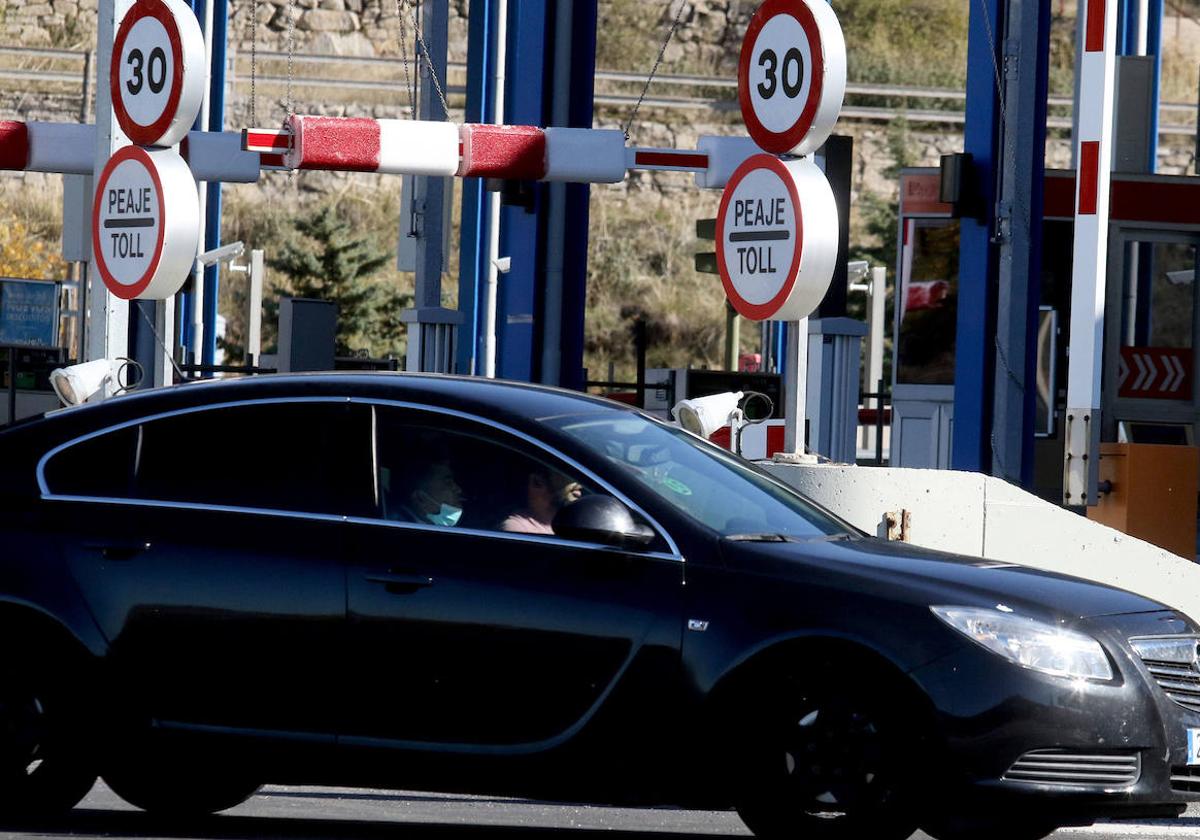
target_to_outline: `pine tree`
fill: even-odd
[[[330,301],[338,305],[337,352],[341,354],[353,353],[352,342],[356,336],[372,335],[376,327],[390,325],[380,323],[391,310],[407,303],[399,293],[388,295],[368,280],[388,263],[391,255],[377,247],[367,238],[354,236],[348,223],[339,218],[334,207],[326,205],[311,215],[296,221],[293,227],[304,239],[285,243],[267,262],[270,268],[291,278],[288,290],[292,296]]]

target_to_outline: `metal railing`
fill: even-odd
[[[963,125],[965,92],[959,89],[853,82],[847,84],[847,103],[841,111],[842,120],[884,122],[902,117],[914,123]],[[292,89],[368,93],[395,92],[406,107],[409,103],[404,80],[404,62],[395,57],[361,56],[339,56],[299,53],[292,55],[293,65],[317,65],[343,67],[350,75],[343,79],[326,75],[292,75]],[[737,112],[736,79],[688,74],[657,74],[653,87],[671,94],[651,94],[643,105],[650,108],[728,113]],[[0,67],[0,91],[5,82],[76,85],[75,95],[88,98],[95,80],[90,51],[10,46],[0,46],[0,64],[3,57],[82,62],[80,69]],[[645,74],[625,71],[597,70],[595,103],[603,107],[632,107],[638,100],[637,91],[621,92],[612,86],[644,84]],[[1160,121],[1159,134],[1195,136],[1198,107],[1196,102],[1163,102],[1159,113],[1176,121]],[[249,94],[250,78],[249,55],[230,52],[228,78],[231,89],[244,96]],[[1049,129],[1070,129],[1072,98],[1065,96],[1049,96],[1048,103],[1054,112],[1048,119]],[[465,96],[465,63],[449,62],[446,92],[452,98]],[[902,99],[919,102],[955,104],[952,108],[863,103],[864,98]],[[286,88],[288,77],[275,71],[256,75],[256,85],[274,89]],[[259,51],[256,60],[267,67],[288,61],[287,52]],[[394,78],[361,78],[364,66],[394,71]],[[688,91],[728,91],[728,96],[673,94]]]

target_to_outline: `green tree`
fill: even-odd
[[[369,351],[374,346],[394,348],[399,328],[396,313],[408,304],[408,296],[373,283],[370,278],[387,265],[391,257],[368,238],[355,236],[349,223],[341,219],[333,206],[327,205],[293,223],[298,237],[285,243],[267,262],[270,268],[288,276],[287,290],[292,296],[328,300],[338,305],[337,351],[342,355],[361,349]]]

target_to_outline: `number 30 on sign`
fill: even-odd
[[[121,129],[134,144],[145,146],[168,146],[179,142],[191,127],[199,110],[206,83],[206,70],[203,37],[196,17],[182,0],[138,0],[123,17],[114,42],[110,79],[113,109]]]
[[[766,0],[752,18],[742,45],[739,63],[739,100],[744,121],[751,136],[760,148],[770,153],[808,155],[822,145],[836,122],[844,97],[846,81],[846,56],[844,39],[838,19],[825,0]]]

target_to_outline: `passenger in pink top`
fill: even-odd
[[[504,531],[521,533],[553,535],[552,522],[554,517],[561,508],[582,496],[582,486],[563,474],[549,468],[544,468],[530,473],[527,483],[527,501],[525,507],[516,511],[503,520],[500,527]]]

